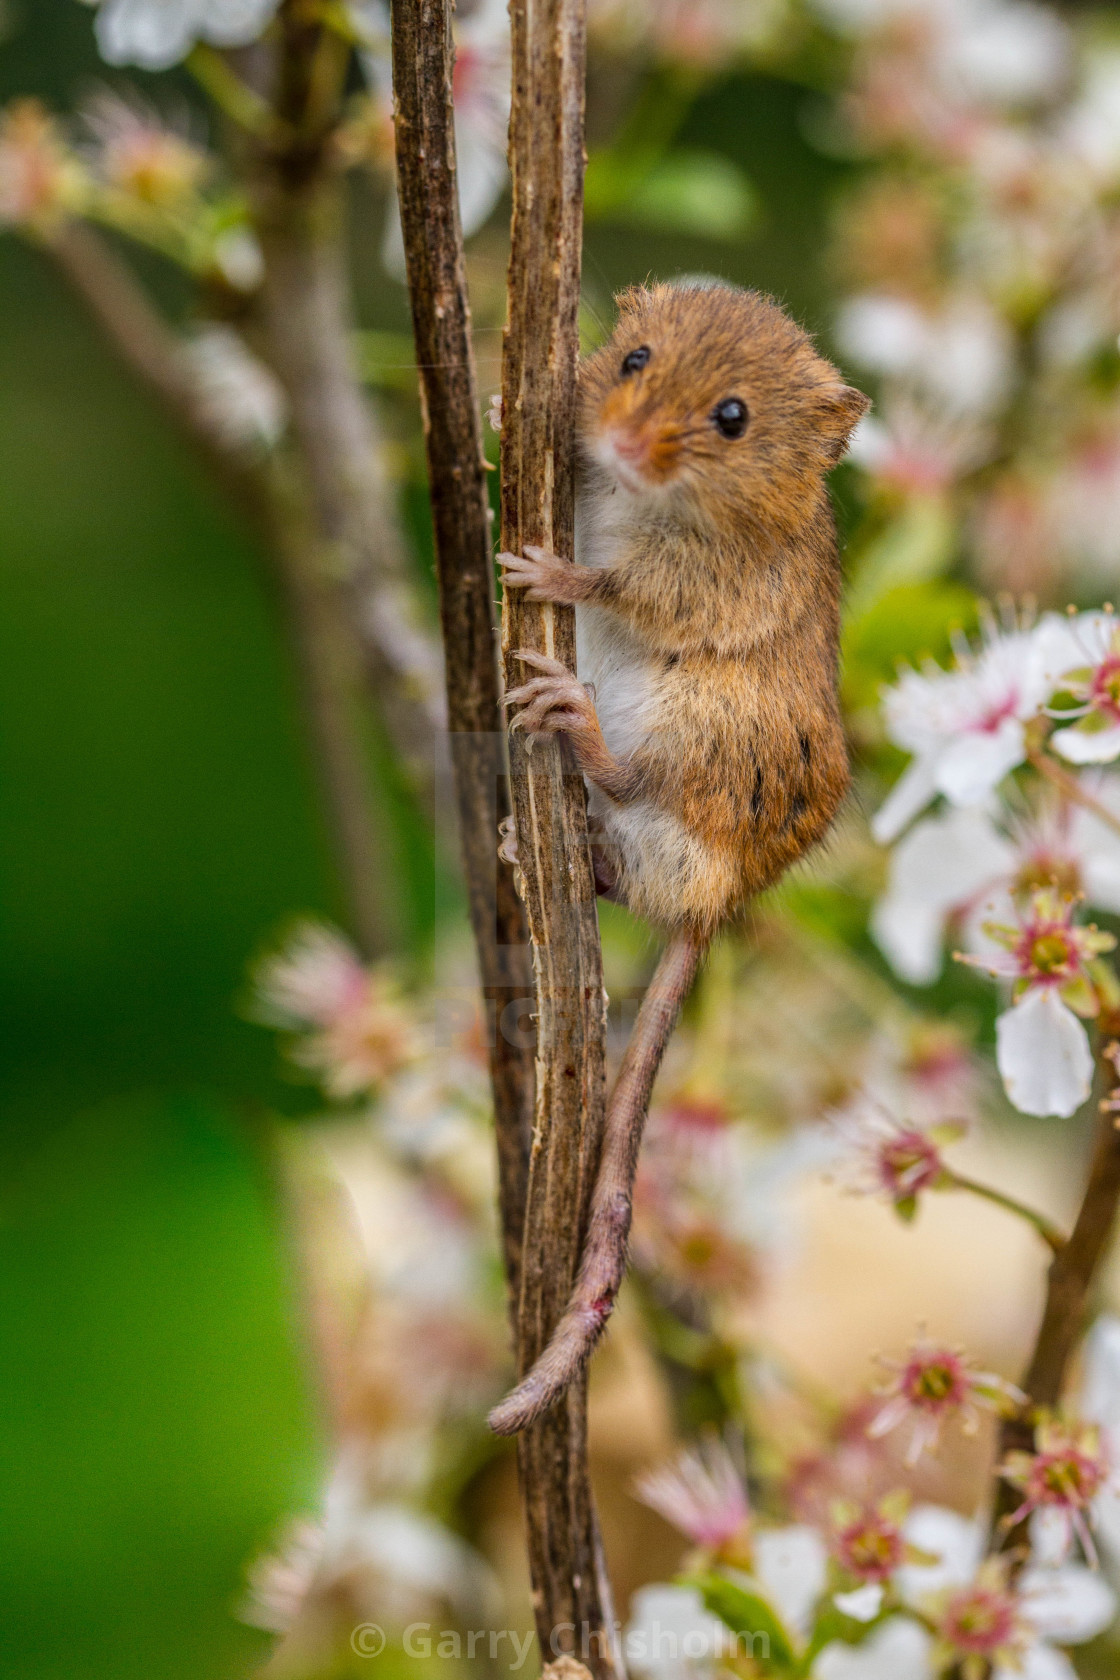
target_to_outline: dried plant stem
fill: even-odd
[[[1028,1395],[1033,1409],[1058,1407],[1070,1361],[1084,1328],[1090,1294],[1114,1233],[1120,1200],[1120,1133],[1113,1112],[1100,1109],[1085,1191],[1071,1234],[1050,1264],[1043,1313],[1031,1358],[1021,1385]],[[1031,1450],[1033,1430],[1029,1416],[1008,1419],[1002,1427],[1000,1442],[1001,1456],[1011,1450]],[[1003,1482],[997,1496],[995,1516],[998,1526],[1020,1501],[1018,1493]],[[1024,1523],[999,1536],[1004,1547],[1024,1547],[1029,1543]],[[1120,1029],[1120,1014],[1098,1021],[1102,1045],[1110,1043]],[[1105,1067],[1111,1081],[1115,1076],[1110,1062]]]
[[[513,78],[510,140],[513,210],[503,382],[501,547],[516,552],[538,543],[570,558],[574,540],[574,437],[582,210],[585,25],[583,0],[511,0]],[[538,1013],[535,1126],[529,1179],[519,1318],[518,1371],[523,1377],[547,1343],[565,1307],[576,1274],[597,1163],[605,1111],[605,1008],[595,886],[588,842],[584,784],[563,738],[513,735],[510,747],[516,829],[533,953]],[[589,1481],[586,1451],[586,1383],[584,1377],[518,1442],[538,1636],[544,1651],[575,1650],[603,1680],[618,1673],[618,1660],[604,1631],[612,1617]],[[502,615],[507,682],[521,677],[517,649],[534,648],[575,666],[574,614],[567,608],[506,597]]]
[[[201,402],[181,340],[149,301],[148,295],[103,237],[83,223],[67,221],[51,237],[46,248],[123,363],[158,402],[181,436],[253,527],[271,564],[287,616],[300,682],[303,711],[333,851],[354,937],[367,955],[379,954],[388,944],[383,905],[375,888],[387,865],[375,823],[371,784],[355,692],[355,652],[331,582],[322,564],[319,543],[291,471],[231,446]]]
[[[449,0],[393,0],[392,37],[398,187],[421,389],[433,518],[452,762],[466,885],[484,995],[492,1007],[490,1069],[494,1098],[505,1266],[514,1313],[519,1294],[534,1080],[533,1045],[514,1018],[532,1008],[533,985],[526,920],[510,866],[497,857],[497,825],[510,814],[497,654],[491,524],[458,205],[451,86],[453,58]]]

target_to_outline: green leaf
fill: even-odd
[[[867,1621],[860,1621],[843,1613],[831,1599],[826,1599],[821,1606],[804,1659],[804,1672],[810,1672],[813,1659],[828,1645],[835,1642],[856,1646],[861,1644],[892,1615],[897,1614],[898,1606],[887,1600],[877,1616]]]
[[[943,573],[952,561],[956,547],[957,527],[948,500],[941,496],[925,496],[911,500],[899,514],[863,551],[855,568],[848,594],[848,610],[853,619],[868,611],[889,591],[904,585],[924,582]]]
[[[976,621],[977,605],[974,593],[958,583],[934,579],[923,582],[895,586],[862,611],[853,612],[849,601],[842,637],[845,705],[852,709],[877,707],[881,685],[894,681],[899,660],[915,663],[928,656],[943,660],[949,652],[949,629],[957,623],[968,630]]]
[[[672,232],[724,239],[740,238],[757,220],[759,200],[749,180],[733,162],[720,154],[693,149],[672,151],[648,167],[606,151],[594,154],[589,162],[584,188],[587,217]]]
[[[707,1609],[721,1620],[733,1634],[747,1642],[747,1651],[767,1674],[791,1674],[797,1671],[797,1662],[789,1634],[764,1598],[757,1592],[741,1585],[722,1574],[706,1573],[688,1579],[688,1583],[699,1592]]]

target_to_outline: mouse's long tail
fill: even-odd
[[[523,1430],[560,1398],[587,1362],[611,1312],[625,1271],[635,1173],[653,1083],[678,1016],[709,943],[709,935],[684,927],[673,936],[658,964],[642,1003],[610,1098],[580,1268],[570,1301],[548,1344],[524,1379],[489,1415],[489,1425],[497,1434],[512,1435]]]

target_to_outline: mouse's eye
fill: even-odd
[[[718,403],[712,412],[711,419],[716,428],[725,439],[737,439],[745,433],[749,418],[746,404],[739,398],[727,398]]]
[[[626,377],[644,368],[648,363],[651,357],[651,350],[649,346],[643,345],[627,353],[622,361],[620,371],[622,377]]]

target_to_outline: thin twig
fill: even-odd
[[[1068,1240],[1054,1258],[1049,1269],[1045,1304],[1030,1363],[1022,1382],[1032,1409],[1052,1409],[1059,1405],[1070,1360],[1083,1331],[1090,1295],[1114,1233],[1120,1198],[1120,1134],[1114,1113],[1102,1107],[1098,1114],[1095,1138],[1082,1204]],[[1003,1549],[1018,1548],[1025,1557],[1030,1542],[1023,1522],[1001,1532],[1000,1525],[1020,1501],[1018,1493],[1004,1482],[1000,1487],[995,1506],[995,1535]],[[1033,1428],[1029,1413],[1005,1421],[1000,1436],[1001,1457],[1011,1450],[1032,1450]],[[1120,1014],[1098,1021],[1102,1044],[1110,1044],[1120,1028]],[[1111,1082],[1116,1077],[1110,1061],[1105,1068]]]
[[[1089,812],[1116,834],[1120,836],[1120,817],[1092,795],[1071,772],[1067,771],[1042,749],[1032,749],[1029,754],[1029,761],[1035,769],[1069,800]]]
[[[949,1181],[943,1188],[966,1191],[1015,1215],[1030,1224],[1055,1255],[1059,1254],[1064,1248],[1068,1239],[1045,1215],[1013,1197],[966,1175],[950,1170],[948,1175]]]
[[[367,679],[385,716],[391,741],[428,813],[435,809],[435,737],[446,722],[439,646],[418,615],[408,573],[408,561],[375,416],[361,385],[353,354],[350,294],[347,274],[343,182],[333,138],[342,116],[342,82],[332,102],[324,98],[320,51],[328,34],[331,54],[344,46],[304,0],[282,0],[269,94],[277,121],[270,137],[247,141],[253,160],[250,177],[252,211],[265,263],[260,305],[263,330],[261,348],[287,393],[295,437],[305,465],[320,538],[348,602],[352,625],[364,655]]]
[[[392,21],[395,139],[400,207],[419,369],[434,528],[451,748],[464,868],[484,995],[491,1006],[490,1072],[494,1095],[505,1263],[513,1312],[518,1301],[534,1082],[533,1044],[512,1017],[532,1007],[533,986],[526,920],[509,865],[497,857],[498,824],[510,811],[497,655],[491,525],[458,204],[451,84],[453,53],[448,0],[393,0]]]

